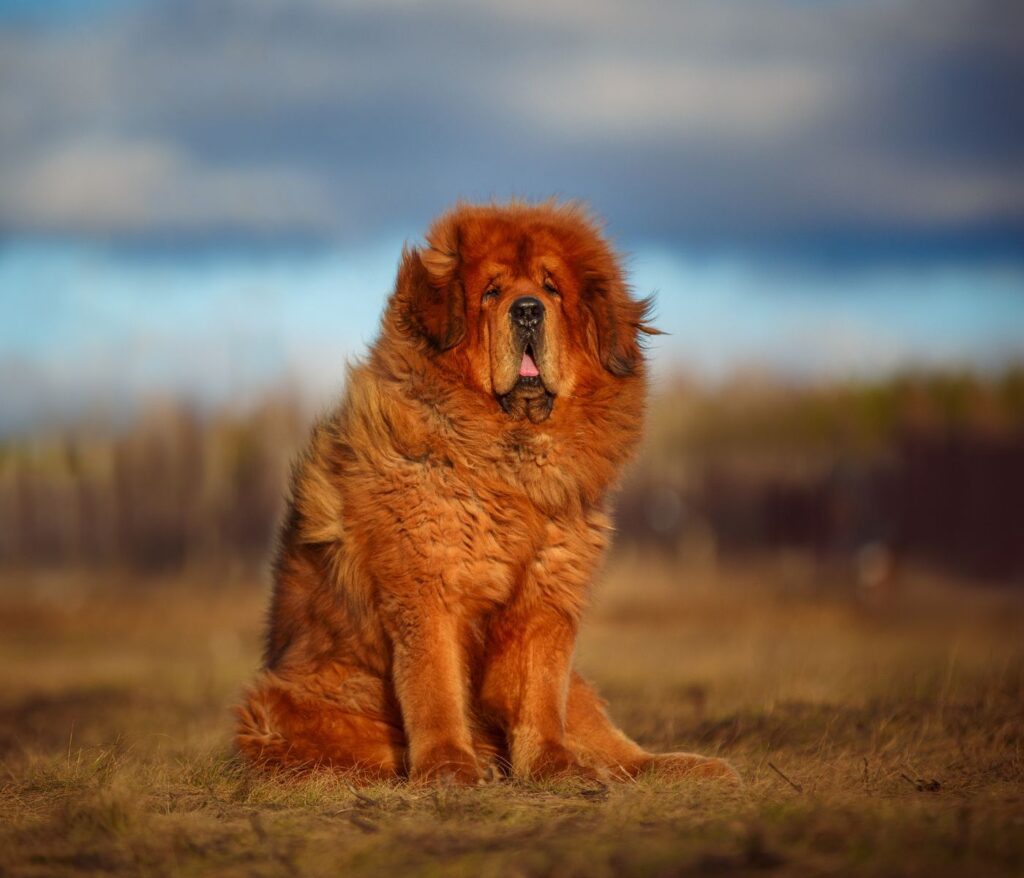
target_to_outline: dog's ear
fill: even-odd
[[[599,358],[605,369],[619,378],[636,374],[643,362],[642,334],[653,335],[661,333],[648,323],[655,303],[652,297],[637,301],[632,298],[613,259],[599,260],[600,265],[592,268],[584,275],[584,301],[592,316]]]
[[[403,304],[408,323],[434,350],[441,352],[456,346],[466,334],[466,313],[464,289],[458,275],[459,256],[457,228],[450,224],[434,228],[428,236],[428,248],[421,249],[406,247],[403,251],[396,289]]]

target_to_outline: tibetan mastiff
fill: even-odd
[[[574,643],[590,585],[610,538],[609,493],[641,436],[646,390],[642,335],[656,331],[648,324],[649,302],[633,299],[616,256],[590,217],[578,205],[513,203],[457,207],[433,223],[423,248],[405,249],[377,340],[365,360],[351,369],[341,406],[315,427],[307,449],[295,467],[290,503],[281,534],[262,670],[238,712],[237,747],[258,765],[287,769],[327,766],[367,781],[396,778],[467,785],[504,774],[517,778],[632,778],[646,771],[671,776],[736,778],[727,762],[685,753],[652,755],[614,726],[594,688],[572,669]]]

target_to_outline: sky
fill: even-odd
[[[663,337],[653,353],[661,373],[681,367],[713,379],[751,365],[802,378],[882,373],[911,365],[992,366],[1024,355],[1024,14],[1016,0],[563,0],[441,0],[430,4],[403,0],[0,0],[0,296],[8,319],[0,322],[0,430],[101,405],[128,407],[156,392],[186,395],[214,404],[288,382],[325,394],[340,384],[343,363],[371,341],[403,240],[417,241],[431,218],[457,199],[563,196],[586,199],[625,252],[639,293],[658,292]]]

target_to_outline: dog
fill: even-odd
[[[250,762],[275,769],[332,768],[366,782],[394,779],[472,785],[492,777],[630,779],[647,772],[671,777],[738,778],[726,761],[685,753],[652,755],[614,726],[593,687],[571,668],[574,645],[589,587],[610,540],[609,496],[641,436],[647,389],[643,336],[657,332],[649,322],[651,302],[632,297],[617,257],[588,213],[576,203],[458,205],[432,224],[422,248],[405,248],[377,340],[365,360],[350,369],[342,404],[315,426],[307,449],[296,464],[277,557],[263,668],[238,711],[237,747]]]

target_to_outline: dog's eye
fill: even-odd
[[[558,296],[560,295],[559,291],[552,280],[550,278],[546,278],[543,284],[543,288],[550,294],[554,296]]]
[[[491,300],[498,297],[501,291],[496,287],[489,287],[483,294],[482,299],[485,301]]]

